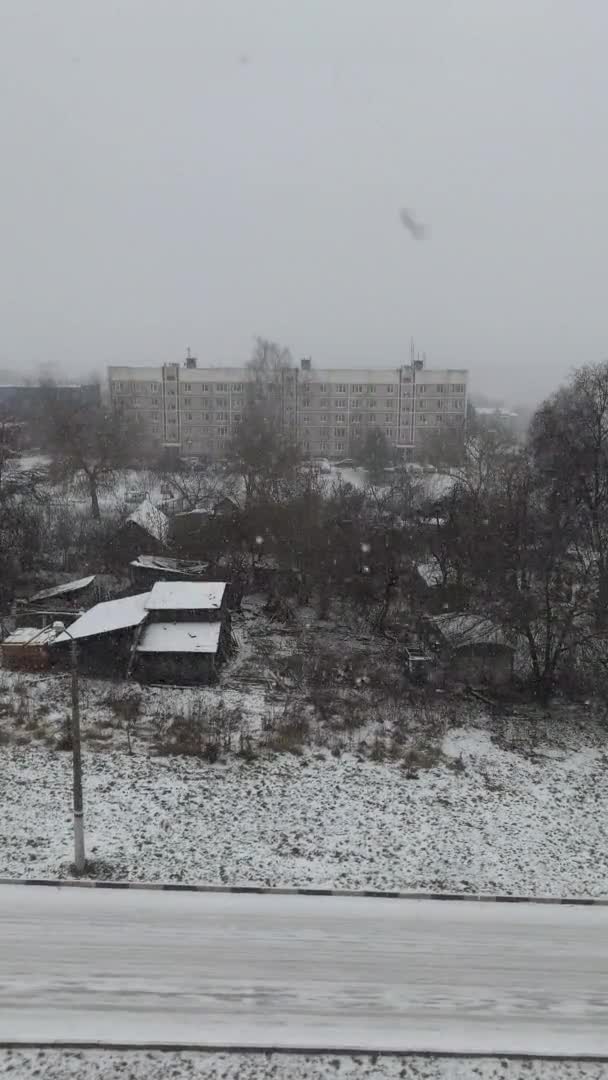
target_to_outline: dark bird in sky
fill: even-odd
[[[409,232],[412,237],[417,240],[421,240],[425,237],[427,230],[426,226],[417,222],[411,210],[406,208],[402,208],[399,213],[400,220],[402,224]]]

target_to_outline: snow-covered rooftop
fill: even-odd
[[[72,581],[40,591],[30,598],[30,602],[35,602],[44,599],[56,597],[82,591],[92,584],[95,579],[95,574],[90,576]]]
[[[56,639],[56,643],[70,641],[70,636],[77,639],[87,638],[140,625],[146,616],[146,609],[145,604],[150,594],[146,592],[141,594],[98,604],[85,613],[69,627],[69,634],[65,633]]]
[[[146,606],[147,611],[206,610],[220,609],[226,587],[226,582],[193,583],[189,582],[157,582],[153,587],[147,599]]]
[[[49,644],[55,640],[60,632],[51,626],[43,628],[24,627],[18,628],[2,641],[2,646],[43,646]]]
[[[218,648],[221,626],[221,622],[205,623],[194,623],[151,623],[145,627],[138,646],[138,652],[205,653],[215,654]]]
[[[168,516],[148,499],[145,499],[134,511],[127,519],[127,522],[131,522],[138,525],[145,530],[155,539],[161,542],[165,541],[167,537],[169,524]]]

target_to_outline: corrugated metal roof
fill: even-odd
[[[96,575],[90,575],[90,576],[72,581],[57,586],[42,590],[30,598],[30,602],[34,602],[40,600],[68,594],[84,590],[94,582]]]
[[[165,573],[186,574],[199,575],[206,573],[210,565],[208,562],[199,562],[192,560],[182,560],[171,557],[159,556],[140,555],[130,563],[131,566],[148,570],[161,571]]]

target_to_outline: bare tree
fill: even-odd
[[[83,486],[90,498],[92,518],[100,520],[99,492],[111,484],[117,470],[128,465],[132,461],[136,437],[133,427],[121,412],[106,409],[102,406],[76,403],[66,403],[49,393],[48,404],[49,445],[53,460],[53,473],[56,478],[69,479]]]
[[[568,506],[577,519],[579,545],[593,555],[597,577],[596,621],[598,626],[605,626],[608,619],[608,361],[601,364],[585,366],[575,372],[569,384],[562,388],[540,407],[531,424],[530,439],[537,466],[552,489],[555,499]]]

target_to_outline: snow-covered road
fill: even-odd
[[[97,1041],[136,1044],[181,1044],[345,1049],[608,1055],[608,908],[597,908],[351,898],[64,889],[16,885],[0,887],[0,1041]]]

